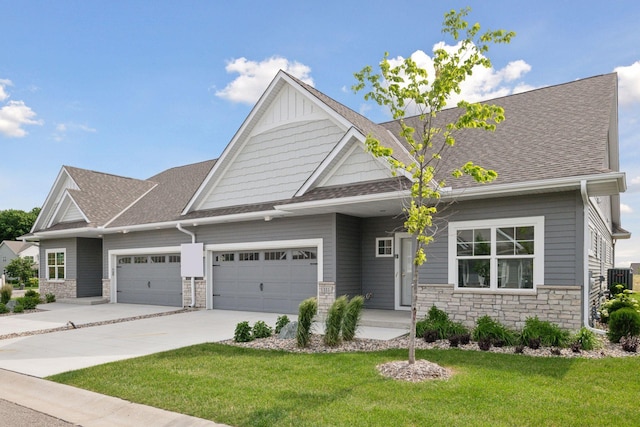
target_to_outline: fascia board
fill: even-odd
[[[443,193],[442,197],[459,199],[470,198],[475,198],[483,196],[492,196],[529,193],[539,191],[546,191],[579,189],[581,180],[586,180],[587,185],[600,183],[615,182],[619,193],[626,191],[625,174],[622,172],[611,172],[602,174],[573,177],[551,179],[508,184],[490,184],[478,187],[461,189],[455,189],[449,192]]]
[[[400,199],[404,199],[411,196],[410,190],[402,190],[392,192],[371,194],[367,195],[340,198],[336,199],[331,199],[302,202],[274,206],[276,209],[284,211],[294,211],[322,207],[337,206],[349,204]]]
[[[64,173],[78,188],[77,184],[69,172],[68,172],[64,166],[63,166],[59,172],[42,206],[42,209],[32,227],[30,231],[32,234],[37,227],[46,217],[46,213],[51,209],[50,203],[60,191],[59,186],[61,181]]]
[[[79,206],[74,199],[67,189],[65,189],[58,205],[53,213],[49,222],[46,226],[47,228],[52,226],[64,206],[66,211],[69,207],[64,204],[67,200],[75,206],[81,214],[83,219],[88,223],[91,222],[86,215]]]
[[[34,233],[30,238],[41,240],[56,238],[69,237],[74,237],[90,235],[91,236],[97,236],[104,233],[98,229],[93,227],[84,227],[80,228],[76,228],[61,230],[38,232]]]

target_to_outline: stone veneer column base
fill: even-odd
[[[111,289],[111,283],[110,279],[102,279],[102,297],[107,299],[110,303],[111,301],[111,297],[110,293]]]
[[[206,280],[202,279],[196,279],[195,282],[195,308],[206,308]],[[182,280],[183,307],[187,307],[191,306],[192,302],[191,289],[191,278]]]
[[[42,279],[39,285],[39,291],[42,296],[45,296],[47,294],[51,294],[55,295],[56,299],[62,299],[77,298],[77,287],[75,279],[67,279],[63,281],[53,281]]]
[[[582,288],[578,286],[554,286],[550,285],[538,286],[536,291],[530,293],[508,292],[479,292],[455,290],[453,284],[444,285],[419,285],[417,299],[417,314],[419,319],[425,316],[433,305],[446,312],[453,321],[460,322],[469,327],[473,327],[477,319],[482,316],[487,315],[511,328],[522,329],[528,317],[538,316],[540,320],[552,322],[565,329],[576,331],[582,326]]]
[[[318,282],[318,305],[317,314],[320,319],[326,318],[328,311],[331,306],[335,301],[336,297],[336,287],[334,282]]]

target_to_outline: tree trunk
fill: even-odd
[[[418,283],[419,277],[418,266],[414,264],[412,282],[411,287],[412,291],[411,304],[411,323],[409,337],[409,344],[408,342],[409,351],[408,364],[415,364],[415,348],[416,334],[417,312],[417,297]]]

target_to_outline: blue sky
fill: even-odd
[[[213,1],[23,1],[0,0],[3,33],[0,39],[0,209],[29,209],[42,204],[63,164],[137,178],[147,178],[167,168],[218,157],[279,67],[313,84],[319,90],[376,121],[388,119],[376,106],[365,105],[360,94],[352,94],[353,74],[365,65],[376,65],[387,50],[393,58],[414,55],[427,59],[436,43],[450,41],[441,34],[442,15],[448,10],[471,6],[470,21],[479,22],[484,28],[513,30],[518,34],[511,44],[494,47],[489,54],[494,67],[464,93],[469,101],[619,71],[621,169],[627,173],[628,191],[622,197],[622,225],[635,236],[616,245],[618,266],[640,261],[640,7],[637,1],[393,1]]]

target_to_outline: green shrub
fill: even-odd
[[[621,337],[620,342],[621,345],[623,349],[624,350],[628,352],[637,352],[637,349],[640,344],[640,339],[636,336],[629,335]]]
[[[603,323],[607,324],[611,314],[616,311],[623,308],[632,308],[639,312],[640,312],[640,307],[638,303],[635,299],[631,298],[632,291],[625,289],[621,289],[614,297],[606,301],[601,307],[599,311],[600,313],[600,318]]]
[[[24,311],[24,307],[19,300],[14,307],[13,309],[13,313],[23,313]]]
[[[0,302],[0,314],[4,314],[9,312],[10,311],[6,306],[4,303]]]
[[[632,308],[622,308],[610,314],[608,337],[611,342],[615,343],[619,342],[621,338],[628,335],[635,336],[640,334],[640,314]]]
[[[0,302],[4,304],[8,303],[11,298],[12,292],[13,290],[13,286],[9,284],[4,284],[0,289]]]
[[[516,334],[505,326],[499,322],[486,315],[477,319],[475,328],[474,328],[472,336],[474,340],[479,342],[489,340],[494,346],[496,343],[510,346],[515,344],[516,340]]]
[[[237,324],[235,329],[234,336],[234,342],[248,342],[253,340],[252,329],[248,321],[244,321]]]
[[[314,317],[317,311],[317,299],[314,297],[302,301],[299,307],[298,323],[296,335],[297,346],[303,348],[308,346],[311,336],[311,329]]]
[[[39,279],[35,277],[33,277],[28,280],[28,285],[29,287],[33,287],[38,288],[39,286]]]
[[[416,323],[416,336],[421,337],[426,337],[425,333],[429,331],[435,331],[437,334],[437,339],[447,339],[454,335],[463,335],[469,333],[468,328],[461,323],[451,321],[447,313],[433,305],[429,311],[426,317]],[[433,337],[433,332],[429,332],[429,339]]]
[[[596,335],[590,330],[583,326],[576,334],[573,339],[573,343],[577,344],[576,348],[584,350],[593,350],[599,346],[599,342]]]
[[[55,294],[51,293],[47,293],[46,295],[45,293],[45,299],[46,303],[52,303],[56,301],[56,299]]]
[[[352,298],[347,305],[343,319],[342,330],[342,338],[346,341],[352,341],[355,337],[361,319],[364,302],[364,297],[359,295]]]
[[[35,297],[39,298],[40,296],[40,294],[36,291],[33,289],[28,289],[27,291],[26,289],[24,296],[27,297]]]
[[[538,338],[543,346],[552,347],[567,347],[570,339],[570,332],[562,329],[559,326],[548,321],[541,321],[537,316],[526,318],[525,325],[520,336],[521,343],[528,346],[531,339]]]
[[[38,294],[37,298],[36,296],[26,296],[18,298],[17,299],[18,303],[19,303],[23,306],[24,310],[30,310],[35,309],[41,302]]]
[[[257,321],[254,325],[252,330],[252,334],[254,339],[266,338],[271,337],[273,333],[273,329],[269,326],[263,321]]]
[[[347,296],[344,295],[337,298],[328,310],[327,317],[325,321],[325,334],[323,339],[325,344],[329,346],[335,346],[339,344],[340,340],[340,333],[347,304]]]
[[[287,315],[282,315],[277,318],[275,329],[275,334],[278,335],[284,326],[285,326],[290,323],[290,320]]]

